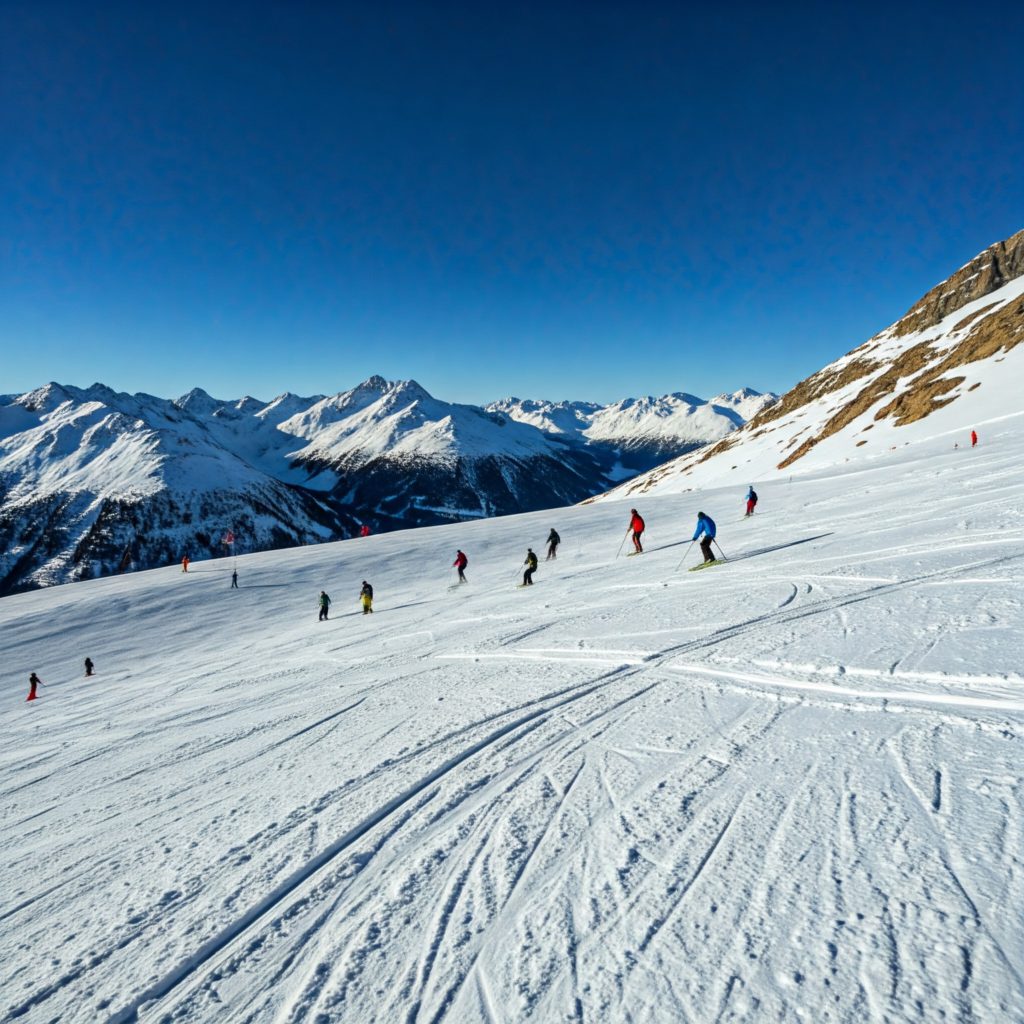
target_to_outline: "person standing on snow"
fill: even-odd
[[[458,570],[458,580],[460,584],[468,582],[465,576],[464,571],[468,563],[468,557],[460,550],[458,550],[456,559],[452,565]]]
[[[85,672],[86,677],[91,677],[94,673],[94,664],[91,659],[88,655],[84,660],[84,664]]]
[[[972,448],[976,446],[978,442],[978,436],[976,431],[972,429],[971,434],[971,444]]]
[[[560,537],[554,528],[552,528],[547,539],[548,549],[546,560],[551,560],[556,558],[557,548],[560,543]]]
[[[698,512],[697,525],[692,540],[695,541],[703,535],[700,546],[703,554],[705,563],[716,561],[712,549],[712,542],[716,536],[716,527],[714,521],[703,512]]]
[[[323,589],[320,593],[318,601],[319,605],[319,621],[323,621],[328,619],[328,612],[331,600]]]
[[[645,529],[645,525],[644,521],[635,508],[631,510],[631,519],[629,528],[632,532],[632,537],[636,554],[643,553],[643,549],[640,538]]]
[[[237,570],[233,570],[231,578],[231,589],[238,589],[238,575]]]
[[[370,528],[368,524],[363,524],[360,529],[359,537],[365,537],[369,536],[371,532]]]
[[[182,571],[187,574],[190,560],[187,554],[182,557]]]
[[[524,573],[523,582],[522,586],[528,586],[533,585],[532,577],[538,566],[538,559],[532,548],[528,548],[528,552],[524,563],[527,567]]]
[[[42,684],[36,673],[32,672],[29,677],[30,689],[26,701],[33,701],[37,699],[37,687]]]
[[[372,613],[373,593],[373,587],[364,579],[360,593],[360,598],[364,615]]]
[[[758,501],[758,497],[751,484],[746,497],[746,511],[745,516],[748,517],[753,514]]]

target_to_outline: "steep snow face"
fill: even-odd
[[[448,462],[458,458],[507,457],[526,459],[554,453],[553,445],[535,428],[473,406],[451,404],[436,399],[414,381],[389,383],[375,377],[360,388],[329,399],[310,410],[281,424],[281,430],[311,439],[310,445],[294,453],[295,460],[345,464],[348,468],[384,456]]]
[[[628,398],[606,406],[582,402],[550,402],[505,398],[486,407],[551,433],[561,434],[581,442],[636,449],[652,442],[662,449],[668,446],[686,449],[720,439],[742,425],[748,417],[771,404],[777,396],[744,389],[732,395],[723,395],[709,401],[681,392],[658,397]]]
[[[712,447],[668,463],[617,488],[606,497],[631,500],[635,495],[682,491],[729,482],[736,487],[855,461],[888,459],[902,447],[942,436],[949,445],[967,445],[973,428],[983,437],[996,425],[1024,413],[1019,383],[1024,375],[1024,275],[1006,281],[1008,267],[1024,274],[1024,232],[993,250],[1010,250],[997,275],[992,269],[996,254],[988,250],[923,299],[903,319],[803,382],[739,430]],[[979,278],[998,286],[987,292],[979,288]]]
[[[489,404],[486,410],[506,416],[511,419],[534,426],[547,433],[562,435],[575,440],[583,440],[583,433],[590,424],[593,417],[603,407],[595,403],[563,401],[558,403],[542,400],[526,400],[510,397]]]
[[[27,1024],[162,1021],[218,1024],[324,1022],[880,1022],[1024,1021],[1024,882],[1020,843],[1024,809],[1024,473],[1024,421],[993,422],[974,452],[935,438],[868,460],[765,483],[752,520],[732,488],[637,500],[651,536],[643,557],[615,558],[629,514],[617,503],[577,507],[238,558],[239,590],[229,589],[232,560],[215,560],[0,599],[0,800],[0,1018]],[[691,574],[695,551],[680,567],[698,508],[716,517],[729,564]],[[541,561],[533,588],[513,589],[528,544],[539,553],[551,526],[564,540],[554,562]],[[456,548],[469,555],[468,584],[446,591]],[[375,614],[363,617],[356,598],[364,578],[376,587]],[[42,678],[38,701],[25,703],[30,670]],[[329,621],[317,622],[317,594],[333,598]],[[98,675],[82,678],[87,654]]]

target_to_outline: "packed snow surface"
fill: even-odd
[[[1019,418],[989,425],[983,446],[969,451],[939,437],[877,459],[763,484],[755,517],[742,519],[744,487],[635,499],[649,523],[644,556],[616,558],[630,506],[614,502],[239,558],[239,590],[230,590],[227,560],[59,587],[0,600],[0,645],[5,676],[0,772],[4,824],[0,884],[0,1018],[23,1021],[372,1021],[1024,1021],[1024,633],[1022,426]],[[698,508],[714,516],[729,563],[692,574],[689,540]],[[529,544],[542,558],[534,588],[515,589]],[[469,584],[449,590],[456,547],[467,552]],[[361,616],[356,598],[364,578],[376,586],[375,614]],[[564,538],[556,562],[544,562],[543,540],[553,525]],[[35,703],[24,702],[30,670],[46,683]],[[319,590],[334,599],[330,621],[316,621]],[[86,654],[99,674],[81,677]]]

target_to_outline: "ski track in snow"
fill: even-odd
[[[1024,899],[1024,684],[1020,642],[1024,603],[1024,484],[1017,470],[1021,428],[1008,428],[979,459],[935,445],[908,480],[906,467],[759,486],[762,514],[730,524],[744,488],[646,500],[642,509],[660,541],[640,558],[614,558],[627,508],[611,503],[239,558],[241,590],[229,592],[227,563],[208,563],[193,577],[174,568],[18,596],[0,602],[0,636],[9,676],[0,758],[3,884],[0,888],[0,1014],[4,1020],[45,1021],[463,1021],[1024,1020],[1024,944],[1017,911]],[[716,516],[731,563],[694,575],[678,571],[699,499]],[[511,570],[554,524],[581,557],[541,564],[533,590],[516,590]],[[457,546],[470,553],[469,587],[450,595],[446,568]],[[364,577],[376,586],[375,616],[360,615],[355,596]],[[24,704],[24,677],[34,668],[46,684],[36,704]],[[321,586],[335,598],[329,622],[314,620]],[[88,652],[100,674],[85,682],[78,666]]]

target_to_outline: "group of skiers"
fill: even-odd
[[[716,541],[717,529],[714,520],[703,512],[699,512],[692,542],[700,541],[700,546],[704,559],[703,565],[714,564],[716,560],[712,548]],[[634,548],[633,554],[643,554],[642,536],[646,528],[645,521],[634,507],[631,511],[627,535],[632,537]],[[530,546],[523,564],[525,568],[521,587],[533,586],[533,574],[537,571],[539,561],[537,555]],[[372,614],[374,593],[372,585],[364,579],[358,596],[364,615]],[[458,584],[468,583],[465,571],[468,565],[468,556],[459,548],[452,566],[458,572]],[[552,527],[547,538],[547,561],[556,559],[561,539],[557,531]],[[319,621],[328,620],[332,598],[322,589],[318,597]],[[745,518],[753,514],[759,497],[750,485],[746,498]],[[33,671],[29,678],[30,689],[27,701],[37,700],[37,688],[44,684]],[[94,664],[88,656],[85,660],[85,675],[90,678],[94,673]],[[231,587],[237,588],[238,570],[232,570]],[[189,559],[186,554],[182,560],[182,572],[188,572]]]
[[[38,695],[38,687],[44,684],[37,674],[34,670],[29,677],[29,693],[25,702],[37,700]],[[94,663],[88,655],[84,660],[85,676],[91,678],[94,674]]]
[[[372,585],[364,579],[359,595],[360,602],[363,610],[363,615],[372,614],[372,608],[374,591]],[[318,600],[319,612],[319,621],[329,620],[329,611],[332,601],[326,591],[321,590]]]

